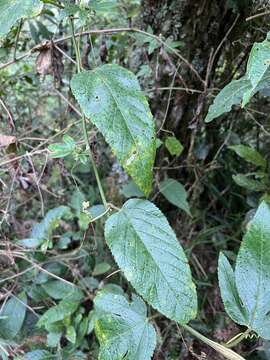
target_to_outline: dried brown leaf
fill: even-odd
[[[12,144],[16,143],[17,140],[15,136],[11,136],[3,135],[0,134],[0,148],[4,147],[8,147],[11,143]]]

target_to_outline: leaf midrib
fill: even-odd
[[[123,113],[121,108],[119,104],[110,87],[110,86],[100,73],[97,68],[97,70],[93,70],[99,78],[107,88],[111,95],[116,105],[116,107],[119,111],[121,115],[124,120],[124,123],[131,137],[136,148],[136,151],[139,159],[141,158],[140,153],[137,142],[133,135],[131,130],[130,130],[126,116]]]
[[[122,210],[127,218],[128,221],[134,231],[147,251],[147,252],[150,256],[157,268],[159,269],[160,273],[166,282],[168,286],[174,294],[176,299],[178,300],[179,298],[179,294],[176,293],[175,289],[172,288],[170,283],[168,281],[166,277],[160,268],[158,264],[152,255],[148,248],[139,235],[131,220],[125,210]],[[184,293],[186,297],[188,296]]]

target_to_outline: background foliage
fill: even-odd
[[[269,182],[269,139],[270,131],[268,115],[269,97],[269,1],[230,0],[224,1],[155,0],[29,1],[0,1],[0,182],[1,233],[0,244],[0,300],[0,348],[2,359],[98,359],[123,358],[136,359],[136,347],[141,344],[139,359],[147,359],[153,352],[153,359],[224,359],[220,355],[194,338],[175,322],[158,313],[155,309],[175,320],[173,305],[177,306],[181,291],[169,293],[175,254],[184,261],[188,258],[198,297],[198,313],[195,293],[185,304],[192,327],[222,344],[245,330],[242,326],[252,323],[254,332],[235,347],[236,351],[253,360],[270,358],[269,341],[258,338],[257,333],[269,340],[266,323],[259,323],[265,314],[263,302],[259,308],[263,315],[250,319],[239,311],[239,298],[234,281],[244,284],[241,269],[246,250],[253,251],[247,226],[262,199],[268,202]],[[170,232],[176,232],[170,239],[171,252],[164,249],[163,258],[168,265],[165,277],[167,301],[154,303],[150,286],[145,291],[146,278],[130,278],[128,267],[134,264],[131,253],[124,259],[117,256],[126,231],[135,232],[142,262],[136,265],[141,268],[156,244],[162,228]],[[112,67],[117,69],[121,66],[130,70],[118,70],[119,78],[111,80],[116,88],[121,84],[121,71],[132,85],[137,101],[136,105],[126,82],[125,101],[118,108],[104,104],[95,105],[94,84]],[[105,243],[104,226],[107,215],[86,150],[80,118],[89,108],[103,111],[100,117],[90,119],[96,127],[87,122],[88,139],[106,197],[114,210],[127,201],[122,212],[114,214],[106,224],[105,233],[116,240],[110,246],[114,259]],[[140,101],[144,102],[144,112],[150,112],[143,96],[148,100],[154,121],[157,141],[145,144],[154,134],[149,113],[127,125],[136,127],[138,139],[118,131],[125,122],[123,114],[129,102],[140,109]],[[71,80],[76,71],[76,49],[71,38],[70,16],[76,32],[93,31],[78,38],[83,69],[95,70],[88,79],[81,73]],[[140,232],[148,227],[141,214],[148,205],[151,209],[151,236],[144,238]],[[121,125],[112,133],[103,123],[111,115]],[[224,284],[221,301],[217,272],[219,262],[219,283],[229,276],[229,293]],[[178,272],[177,277],[190,285],[192,281],[190,272]],[[99,89],[97,96],[111,97],[110,86]],[[155,272],[158,264],[154,261],[150,263],[148,281]],[[77,94],[76,83],[80,78],[87,86]],[[149,124],[145,134],[141,134],[140,120]],[[129,335],[114,339],[116,327],[119,333],[127,331]],[[153,204],[129,198],[143,198],[146,193]],[[152,308],[134,293],[134,288],[150,303]],[[270,264],[267,244],[264,250],[266,264]],[[155,290],[164,292],[164,279],[159,278],[160,287]],[[247,309],[254,312],[254,303],[247,301]],[[136,141],[141,141],[141,147],[133,153]],[[169,222],[162,218],[156,206],[165,214]],[[151,171],[155,149],[154,179]],[[124,147],[120,140],[127,135],[128,140]],[[126,218],[124,225],[119,226],[119,217]],[[133,216],[139,218],[142,223],[132,223]],[[148,243],[150,251],[145,255],[144,248]],[[236,264],[235,280],[231,264]],[[149,344],[138,341],[149,337]],[[251,233],[257,226],[255,217]],[[244,240],[237,256],[243,234]],[[113,155],[105,140],[112,146]],[[177,311],[182,320],[185,315]],[[120,227],[112,228],[114,222]]]

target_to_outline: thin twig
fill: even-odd
[[[10,124],[13,129],[14,131],[15,129],[15,125],[12,113],[11,112],[6,105],[4,101],[0,98],[0,103],[4,109],[8,116],[10,120]]]
[[[204,81],[196,70],[191,63],[176,50],[170,46],[158,36],[136,28],[126,28],[122,28],[102,29],[98,30],[94,30],[86,31],[74,34],[75,37],[78,37],[90,35],[94,35],[111,34],[124,32],[131,33],[139,33],[152,38],[161,43],[164,47],[168,49],[182,61],[184,62],[200,81],[204,84]],[[27,52],[16,59],[14,59],[5,64],[0,65],[0,70],[5,68],[21,60],[30,56],[34,52],[38,51],[42,43],[41,43],[31,48],[28,52]],[[72,35],[67,36],[54,40],[54,44],[62,43],[64,41],[72,39]]]
[[[58,89],[54,88],[54,92],[66,102],[74,112],[76,112],[78,116],[82,117],[83,116],[81,112],[65,97]]]
[[[32,168],[34,176],[34,178],[38,191],[40,199],[41,205],[41,214],[43,218],[44,216],[44,204],[43,197],[39,184],[39,179],[36,172],[34,165],[32,161],[31,156],[30,157],[28,153],[27,156],[27,157],[30,164]]]
[[[16,61],[16,55],[17,49],[19,38],[20,33],[22,28],[23,22],[22,18],[20,21],[16,35],[14,50],[13,60]]]
[[[164,117],[161,125],[157,132],[158,135],[159,133],[159,132],[163,130],[163,127],[165,124],[169,110],[172,97],[173,85],[174,87],[175,80],[178,70],[180,66],[180,64],[178,64],[177,68],[175,70],[171,84],[170,91],[169,89],[169,94],[166,108]]]
[[[259,17],[265,16],[270,14],[270,10],[267,11],[253,15],[247,18],[246,17],[246,21],[249,21]]]

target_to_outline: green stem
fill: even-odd
[[[77,67],[77,72],[80,73],[82,68],[81,58],[80,54],[80,50],[77,42],[76,39],[74,26],[74,22],[72,17],[70,17],[70,22],[72,34],[72,39],[75,51]]]
[[[17,48],[19,39],[19,36],[22,28],[23,22],[22,18],[20,21],[16,35],[14,50],[13,59],[15,61],[17,60],[16,57]]]
[[[87,132],[86,124],[86,120],[84,116],[82,118],[82,124],[84,139],[85,142],[88,147],[89,151],[89,156],[93,169],[96,179],[100,194],[105,209],[107,209],[108,205],[106,199],[102,186],[98,171],[92,154],[89,140]]]
[[[83,135],[85,144],[89,151],[89,156],[94,173],[97,183],[102,201],[105,208],[107,210],[108,206],[99,175],[92,153],[89,139],[87,131],[86,120],[85,116],[82,116],[81,120],[82,122]],[[82,65],[81,61],[80,50],[77,42],[76,39],[73,20],[70,16],[70,21],[72,33],[72,37],[76,56],[77,72],[80,73],[82,69]]]
[[[226,347],[215,342],[209,339],[195,330],[189,326],[187,325],[183,325],[183,328],[193,335],[194,336],[221,354],[227,359],[230,360],[245,360],[244,358],[236,353],[230,349],[226,348]]]
[[[242,340],[246,338],[251,331],[251,329],[247,329],[244,333],[241,333],[236,336],[227,342],[225,345],[227,348],[231,348],[234,347],[239,344]]]

